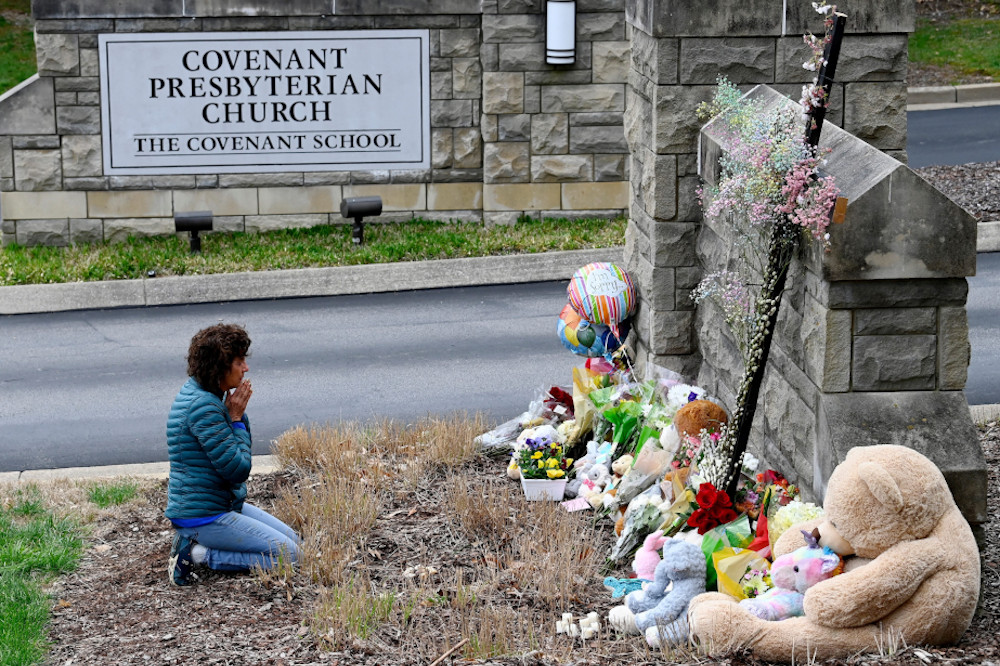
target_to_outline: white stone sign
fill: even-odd
[[[430,167],[429,36],[427,29],[311,32],[102,34],[99,38],[104,168],[106,175],[175,174],[396,169],[426,169]]]

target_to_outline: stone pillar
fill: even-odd
[[[628,148],[624,139],[623,118],[628,61],[624,0],[581,0],[577,2],[576,63],[556,66],[545,63],[545,3],[541,0],[483,0],[481,61],[483,72],[482,134],[483,146],[484,220],[489,224],[512,224],[520,215],[570,217],[604,216],[624,212],[627,205],[626,167]]]
[[[690,292],[702,276],[695,253],[701,214],[697,198],[697,106],[713,94],[717,77],[724,76],[745,90],[762,82],[797,100],[802,87],[813,75],[800,67],[810,54],[801,37],[806,32],[822,33],[822,19],[807,0],[712,0],[696,4],[687,0],[627,0],[626,15],[631,28],[631,64],[626,95],[625,129],[630,151],[630,220],[626,235],[625,264],[638,284],[640,307],[633,330],[635,359],[641,368],[653,363],[695,377],[700,361]],[[862,0],[851,5],[828,121],[840,126],[879,149],[905,162],[907,34],[914,29],[914,1]]]

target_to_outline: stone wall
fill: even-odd
[[[367,0],[278,2],[271,0],[125,0],[33,0],[39,76],[0,98],[0,211],[3,243],[57,245],[173,233],[173,212],[208,209],[215,214],[216,229],[252,231],[340,223],[339,202],[345,196],[382,195],[385,221],[417,217],[508,223],[523,214],[569,217],[621,215],[627,207],[627,148],[622,127],[628,46],[623,0],[579,0],[576,65],[551,66],[544,63],[544,3],[540,0]],[[432,167],[428,169],[199,175],[107,176],[102,163],[98,37],[99,33],[354,30],[424,28],[430,31]]]
[[[639,367],[653,364],[696,376],[700,359],[690,292],[702,276],[695,250],[701,215],[696,193],[699,185],[696,154],[697,136],[701,124],[696,115],[697,106],[713,94],[717,77],[724,76],[744,89],[763,83],[796,99],[813,74],[800,67],[810,54],[801,37],[809,30],[820,35],[824,26],[808,0],[717,0],[697,4],[686,0],[627,0],[626,14],[631,28],[631,62],[626,102],[626,137],[631,150],[629,226],[626,235],[626,266],[640,287],[641,304],[631,341]],[[861,0],[844,7],[849,14],[828,120],[890,155],[905,161],[907,34],[914,29],[914,1]]]
[[[986,521],[986,468],[963,391],[970,354],[965,306],[967,277],[975,273],[975,219],[896,160],[835,126],[824,127],[821,145],[832,149],[824,171],[834,177],[849,204],[844,222],[830,226],[831,244],[826,252],[816,243],[805,244],[790,268],[751,437],[753,452],[797,482],[813,499],[822,499],[831,470],[853,446],[890,443],[909,446],[927,455],[942,469],[963,512],[973,525]],[[697,309],[696,328],[703,359],[697,381],[733,409],[744,366],[718,307],[706,302]],[[697,238],[697,258],[707,271],[731,267],[737,260],[731,218],[706,219]],[[710,123],[701,133],[701,173],[709,187],[715,183],[719,158],[727,149],[723,135]],[[771,105],[791,104],[775,90],[763,87],[750,93]]]

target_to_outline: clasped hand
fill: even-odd
[[[224,401],[229,413],[231,421],[241,421],[252,393],[252,387],[249,380],[245,379],[235,388],[227,393]]]

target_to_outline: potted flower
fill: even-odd
[[[517,462],[523,491],[528,501],[551,500],[562,501],[568,476],[572,473],[572,459],[564,457],[564,449],[561,443],[547,438],[525,439],[522,447],[513,454]]]

